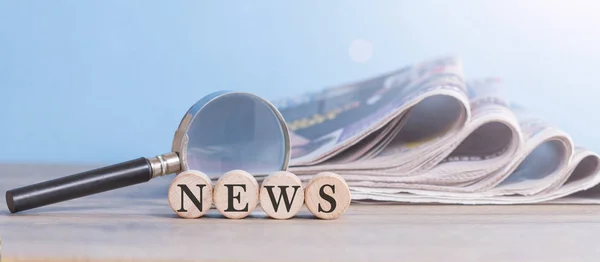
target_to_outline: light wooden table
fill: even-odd
[[[600,206],[583,205],[495,206],[413,205],[352,205],[346,214],[336,221],[314,220],[304,208],[299,218],[283,221],[268,219],[259,209],[249,218],[241,220],[226,220],[214,210],[206,217],[195,220],[178,219],[167,204],[166,192],[171,176],[141,185],[15,214],[9,214],[3,198],[0,207],[1,261],[123,261],[127,260],[150,261],[436,261],[598,261],[600,257]],[[91,167],[77,166],[0,165],[0,189],[3,194],[8,189],[88,169]]]

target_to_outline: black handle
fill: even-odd
[[[12,214],[14,213],[59,202],[68,200],[128,186],[149,181],[152,176],[152,170],[148,159],[142,157],[137,159],[85,172],[43,182],[23,187],[10,190],[6,192],[6,200],[8,208]]]

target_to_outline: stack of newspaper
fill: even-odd
[[[600,157],[595,153],[575,145],[569,135],[518,105],[512,104],[503,93],[500,79],[466,79],[460,61],[453,56],[420,63],[363,81],[284,99],[274,102],[288,123],[291,135],[292,155],[290,170],[306,181],[320,171],[333,171],[343,176],[351,187],[353,200],[359,202],[388,202],[500,204],[556,202],[569,203],[600,203],[600,198],[586,197],[600,182]]]

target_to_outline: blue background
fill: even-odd
[[[600,141],[596,140],[600,71],[600,20],[596,13],[600,5],[592,1],[342,1],[1,1],[0,6],[0,162],[82,163],[110,163],[169,152],[174,129],[189,106],[209,92],[222,89],[251,91],[270,100],[366,78],[419,61],[446,55],[456,55],[462,58],[468,78],[495,76],[503,78],[510,97],[569,132],[578,144],[600,151]],[[373,58],[363,63],[352,61],[348,48],[355,39],[367,39],[373,46]]]

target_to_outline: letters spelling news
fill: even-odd
[[[222,183],[221,188],[227,192],[218,199],[214,196],[210,199],[203,199],[206,193],[210,194],[211,186],[205,182],[191,181],[175,181],[178,195],[177,203],[171,203],[173,209],[176,213],[193,211],[206,212],[213,203],[221,205],[219,210],[222,214],[231,213],[251,213],[255,206],[251,203],[253,192],[259,193],[259,197],[264,211],[273,218],[286,219],[295,216],[302,205],[306,204],[310,212],[319,218],[330,219],[336,218],[346,211],[350,201],[349,190],[345,181],[328,178],[331,180],[309,181],[307,187],[303,188],[299,179],[295,182],[286,183],[281,180],[267,183],[263,180],[261,191],[256,188],[257,183],[238,182],[234,183]],[[287,175],[295,176],[287,171]],[[206,201],[214,201],[207,205]],[[349,193],[344,195],[345,191]]]
[[[281,189],[277,200],[273,191],[274,186],[266,186],[272,204],[276,212],[280,206],[283,198],[286,211],[290,212],[291,206],[298,192],[299,186],[290,186],[282,185],[277,187]],[[228,190],[228,207],[224,212],[233,212],[248,211],[248,204],[244,202],[242,193],[246,190],[246,184],[225,184]],[[337,202],[333,195],[335,192],[335,185],[329,184],[323,184],[319,190],[319,196],[330,204],[330,208],[323,208],[320,202],[318,208],[319,212],[330,213],[336,208]],[[200,211],[204,211],[202,208],[202,197],[196,197],[186,183],[177,185],[181,190],[181,203],[178,212],[187,212],[184,206],[184,200],[186,197],[190,199],[195,207]],[[199,196],[203,196],[203,188],[207,185],[203,184],[195,184],[199,191]],[[244,207],[240,209],[235,209],[234,200],[241,205],[245,203]],[[290,199],[290,197],[287,192],[287,187],[292,187],[294,190]],[[234,190],[237,186],[241,189],[238,191]],[[330,189],[331,193],[326,192],[326,188]]]

